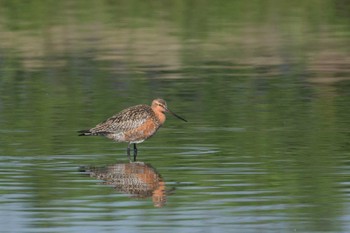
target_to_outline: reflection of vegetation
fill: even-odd
[[[51,0],[45,1],[36,0],[28,1],[21,1],[3,0],[0,5],[1,9],[1,14],[9,28],[16,29],[27,29],[42,28],[47,22],[56,23],[66,23],[67,18],[75,18],[82,22],[93,22],[97,20],[102,20],[105,22],[119,24],[123,18],[133,19],[144,26],[151,22],[158,20],[165,20],[181,23],[182,28],[192,28],[187,31],[203,31],[206,27],[209,31],[216,30],[221,30],[227,26],[229,22],[248,22],[260,24],[268,22],[285,23],[297,16],[300,17],[300,20],[294,22],[300,24],[303,22],[319,25],[323,23],[344,21],[347,24],[348,16],[345,9],[349,6],[340,0],[310,1],[297,0],[292,2],[288,1],[233,1],[235,2],[225,0],[215,1],[206,1],[204,5],[202,1],[177,1],[170,3],[165,3],[159,0],[149,1],[136,0],[130,1],[123,1],[119,0],[113,1],[104,0],[100,1],[87,1],[83,0],[69,1],[70,0],[56,1]],[[282,18],[282,22],[277,20]]]
[[[97,138],[91,140],[92,145],[84,148],[86,141],[76,137],[75,131],[84,128],[92,122],[98,122],[128,106],[141,103],[148,104],[155,97],[163,97],[190,121],[188,125],[169,119],[156,137],[140,146],[143,158],[156,161],[159,168],[171,168],[166,174],[174,180],[197,185],[179,190],[179,194],[186,194],[185,205],[208,203],[218,197],[208,191],[206,195],[192,195],[193,188],[214,187],[213,193],[221,194],[222,207],[254,206],[261,209],[244,212],[264,215],[279,214],[288,215],[291,222],[298,222],[302,216],[311,220],[310,229],[337,231],[337,219],[343,212],[342,177],[338,172],[340,166],[345,166],[349,148],[350,109],[349,104],[349,28],[348,13],[339,8],[342,1],[209,1],[176,1],[170,4],[159,1],[23,1],[2,0],[0,4],[0,72],[0,128],[2,132],[0,154],[11,156],[42,156],[76,154],[114,154],[119,159],[126,159],[123,146]],[[51,193],[58,192],[50,181],[58,179],[54,171],[34,171],[28,182],[43,204],[53,201]],[[85,194],[81,191],[70,195],[77,198]],[[282,203],[286,205],[281,209],[271,207]],[[171,202],[176,208],[182,203]],[[319,223],[324,218],[332,220]],[[99,159],[91,155],[90,160]]]

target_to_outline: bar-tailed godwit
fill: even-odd
[[[79,136],[104,136],[117,142],[128,142],[127,153],[129,159],[131,162],[130,155],[130,147],[133,143],[134,151],[134,161],[136,161],[137,153],[136,143],[140,143],[154,135],[161,126],[162,126],[166,119],[165,113],[168,112],[180,119],[186,122],[188,121],[168,109],[166,102],[162,99],[156,99],[152,101],[151,106],[145,105],[138,105],[127,108],[117,114],[98,124],[94,127],[90,129],[78,131]]]

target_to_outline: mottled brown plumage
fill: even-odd
[[[109,118],[103,122],[90,129],[78,131],[80,136],[104,136],[118,142],[127,142],[129,143],[127,151],[128,156],[130,160],[130,145],[134,143],[134,161],[136,161],[137,152],[136,143],[140,143],[152,136],[156,133],[159,128],[166,120],[165,112],[169,112],[185,122],[186,120],[180,117],[168,109],[165,101],[161,99],[154,99],[151,106],[145,105],[137,105],[123,110],[119,113]]]

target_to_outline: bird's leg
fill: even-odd
[[[130,162],[131,162],[130,149],[131,142],[130,144],[129,142],[127,149],[127,155]]]
[[[137,154],[137,150],[136,143],[134,143],[134,161],[136,161]]]

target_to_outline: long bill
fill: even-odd
[[[171,113],[173,115],[179,119],[184,121],[187,122],[187,120],[181,117],[173,112],[167,108],[167,111]]]

